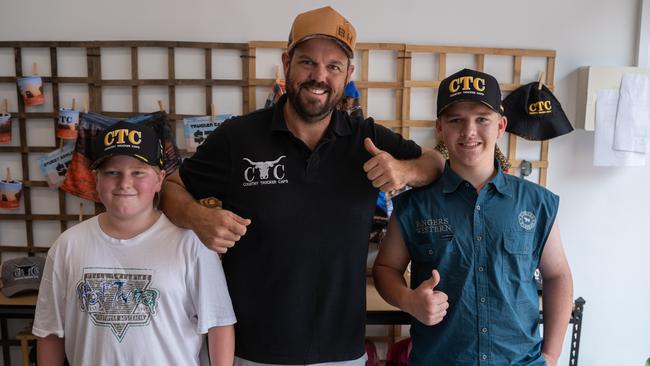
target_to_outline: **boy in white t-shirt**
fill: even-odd
[[[162,167],[162,146],[156,132],[150,127],[140,124],[120,122],[100,134],[95,144],[96,158],[91,167],[96,173],[98,194],[107,211],[67,230],[60,236],[49,251],[39,292],[33,331],[38,338],[38,365],[63,365],[65,355],[72,365],[191,365],[208,364],[204,334],[208,334],[209,359],[212,365],[233,365],[234,350],[234,315],[221,264],[217,254],[205,248],[192,231],[181,229],[172,224],[155,206],[165,173]]]

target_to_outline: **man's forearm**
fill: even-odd
[[[431,183],[441,175],[444,169],[445,164],[445,160],[439,152],[429,148],[422,148],[422,155],[417,159],[403,161],[409,165],[409,172],[407,182],[408,185],[414,187],[420,187]]]
[[[160,207],[167,217],[177,226],[188,229],[193,229],[193,225],[196,221],[194,213],[204,208],[203,206],[199,205],[185,188],[177,183],[172,181],[167,181],[163,184],[163,188],[161,194],[162,197]]]
[[[573,288],[571,275],[570,272],[561,276],[549,279],[544,278],[543,291],[544,341],[542,351],[543,353],[552,357],[557,360],[560,355],[564,338],[570,318],[572,309],[572,304]]]

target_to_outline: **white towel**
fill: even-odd
[[[594,166],[641,166],[645,165],[645,154],[641,153],[621,151],[617,151],[613,149],[614,132],[617,113],[617,107],[619,100],[619,90],[597,90],[594,147],[594,158],[593,162]]]
[[[622,78],[616,118],[616,126],[614,136],[614,149],[617,150],[645,153],[650,130],[650,76],[638,74],[624,74]]]

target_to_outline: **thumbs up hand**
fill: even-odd
[[[364,138],[364,147],[370,153],[371,158],[362,166],[372,184],[375,188],[379,188],[381,191],[388,192],[403,188],[407,182],[407,165],[402,161],[396,159],[390,154],[376,147],[370,138]]]
[[[449,306],[447,295],[443,292],[435,290],[440,281],[440,276],[437,270],[433,269],[431,278],[422,282],[418,287],[410,292],[409,307],[404,309],[422,323],[429,326],[437,324],[441,322],[446,314]]]

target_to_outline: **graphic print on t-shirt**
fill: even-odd
[[[155,315],[159,299],[159,290],[149,287],[152,281],[152,270],[146,269],[92,268],[84,268],[82,277],[77,286],[77,293],[79,301],[80,311],[88,313],[93,323],[98,326],[110,327],[117,340],[121,342],[130,326],[146,326]]]

